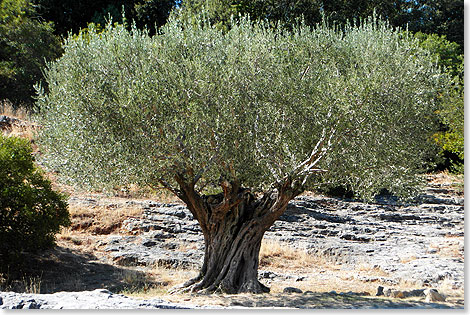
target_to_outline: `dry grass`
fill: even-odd
[[[107,206],[84,207],[84,206],[71,205],[69,209],[71,220],[71,230],[79,230],[93,234],[109,234],[119,230],[123,221],[130,217],[138,217],[142,215],[143,209],[138,206],[117,206],[115,207],[111,204]]]
[[[260,269],[274,272],[282,276],[260,280],[271,288],[271,294],[281,294],[285,287],[296,287],[303,291],[324,292],[334,291],[338,292],[362,292],[373,296],[377,291],[377,287],[381,284],[379,278],[389,276],[386,272],[376,267],[364,264],[359,264],[352,270],[342,265],[333,263],[326,257],[308,254],[306,250],[294,248],[283,242],[268,239],[263,241],[260,251]],[[157,284],[151,287],[141,286],[139,290],[127,290],[122,293],[136,297],[147,298],[151,296],[158,296],[166,300],[175,302],[189,300],[190,295],[168,295],[167,292],[174,286],[180,284],[197,275],[197,270],[177,269],[170,269],[162,267],[156,267],[149,273]],[[214,304],[209,301],[211,297],[191,296],[191,301],[204,305]],[[404,282],[394,288],[398,290],[406,290],[417,289],[413,284]],[[370,281],[363,281],[362,278],[377,279]],[[182,249],[185,244],[179,244]],[[229,295],[220,295],[225,297]]]
[[[328,262],[322,257],[314,256],[309,254],[303,250],[293,248],[285,243],[273,240],[268,240],[264,239],[260,249],[260,261],[259,263],[260,267],[267,267],[277,269],[288,268],[293,269],[314,266],[324,266]]]
[[[386,277],[388,274],[382,270],[373,266],[363,264],[359,264],[352,270],[347,268],[342,265],[331,262],[328,257],[310,254],[305,250],[294,248],[285,243],[273,240],[264,240],[261,247],[260,254],[260,269],[273,271],[280,274],[286,274],[290,276],[286,279],[265,280],[270,288],[272,293],[281,293],[285,287],[295,287],[304,291],[323,292],[328,292],[332,291],[341,292],[366,292],[372,295],[376,294],[378,283],[374,281],[364,281],[358,280],[364,277],[375,278]]]
[[[4,135],[9,136],[13,136],[27,139],[34,144],[35,133],[38,126],[35,124],[30,122],[31,120],[31,113],[27,110],[22,108],[14,109],[11,103],[4,101],[0,103],[0,115],[3,115],[20,120],[20,122],[16,122],[8,126],[2,128],[1,131]],[[36,152],[37,149],[33,144],[33,148]]]
[[[433,176],[433,180],[432,178],[431,183],[444,183],[442,184],[449,183],[453,183],[455,182],[460,183],[464,181],[462,174],[453,174],[446,170],[443,171],[438,173],[432,174]]]
[[[462,196],[464,195],[464,175],[462,174],[454,174],[450,173],[446,170],[436,174],[429,174],[428,177],[430,180],[429,182],[432,184],[438,184],[446,186],[448,186],[454,189],[455,193]]]
[[[41,293],[42,277],[40,276],[22,276],[20,280],[15,280],[11,282],[7,279],[9,278],[5,278],[5,274],[0,274],[0,291],[18,291],[33,294],[37,294]]]
[[[438,291],[446,296],[451,297],[464,298],[464,289],[463,287],[459,288],[456,289],[448,278],[445,278],[439,285],[437,289]]]
[[[405,264],[412,261],[416,260],[418,258],[414,255],[410,255],[406,256],[400,257],[400,263]]]
[[[185,282],[197,275],[198,271],[193,269],[186,269],[178,268],[174,269],[161,266],[155,266],[152,270],[146,273],[145,277],[134,272],[130,271],[126,271],[123,275],[123,280],[128,286],[118,293],[128,296],[146,298],[153,296],[159,296],[168,295],[168,291],[172,288]]]
[[[31,120],[31,113],[27,110],[23,108],[21,108],[15,109],[12,104],[11,102],[4,100],[0,102],[0,115],[4,115],[15,118],[28,121]]]
[[[464,253],[460,246],[464,244],[464,237],[460,236],[446,236],[447,240],[439,243],[431,243],[429,246],[430,249],[434,249],[440,257],[451,258],[458,258],[464,260]]]

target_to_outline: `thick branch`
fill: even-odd
[[[179,196],[186,204],[188,208],[195,218],[199,223],[204,234],[207,235],[208,231],[208,226],[207,228],[208,220],[208,209],[205,205],[203,198],[196,192],[193,181],[188,182],[182,174],[175,175],[175,179],[179,186],[180,186],[181,196]],[[191,173],[190,175],[191,179],[193,177]]]

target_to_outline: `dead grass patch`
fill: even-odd
[[[259,259],[259,267],[282,268],[288,268],[292,269],[315,266],[324,266],[327,262],[325,258],[308,254],[306,250],[296,249],[282,242],[267,239],[269,240],[263,240],[261,245]]]
[[[2,100],[4,101],[0,101],[0,115],[4,115],[10,117],[23,120],[31,120],[31,115],[30,111],[24,108],[19,108],[15,109],[12,103],[6,100]]]
[[[270,287],[272,293],[282,293],[285,287],[296,287],[303,291],[324,292],[336,291],[337,292],[366,292],[373,296],[377,291],[378,282],[370,281],[361,281],[362,278],[377,279],[388,276],[387,273],[379,268],[365,264],[359,264],[352,270],[342,265],[332,262],[328,257],[317,255],[309,254],[306,250],[294,248],[285,243],[274,240],[263,240],[260,251],[260,268],[273,271],[280,274],[287,274],[289,278],[283,279],[279,278],[262,280]]]
[[[446,170],[439,173],[433,174],[429,174],[428,177],[430,183],[433,184],[437,184],[445,186],[447,186],[453,189],[456,194],[463,196],[464,194],[464,175],[462,174],[454,174],[450,173]]]
[[[416,260],[418,258],[414,255],[412,255],[408,256],[400,257],[400,263],[405,264],[412,261]]]
[[[145,277],[134,272],[130,271],[123,274],[123,280],[127,285],[120,293],[128,296],[146,298],[153,296],[157,296],[168,295],[168,291],[172,288],[185,282],[194,277],[198,274],[198,271],[193,269],[171,268],[166,268],[162,266],[155,266],[151,271],[147,272]]]
[[[458,258],[464,260],[464,252],[461,246],[464,242],[463,236],[446,236],[447,240],[441,243],[436,243],[430,244],[429,249],[435,249],[437,254],[441,257]]]
[[[71,230],[79,230],[89,232],[92,234],[101,234],[106,235],[115,232],[119,230],[124,220],[131,217],[138,217],[142,215],[143,210],[141,207],[131,206],[118,206],[114,207],[110,205],[90,207],[71,205],[69,209],[71,220]]]

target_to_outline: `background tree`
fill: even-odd
[[[440,118],[441,125],[440,130],[433,136],[441,147],[440,155],[443,159],[438,165],[438,169],[449,169],[454,172],[460,173],[464,173],[464,100],[464,56],[461,52],[461,49],[457,43],[448,41],[445,36],[440,36],[436,34],[427,34],[419,32],[413,35],[419,40],[420,46],[430,51],[437,59],[439,64],[453,79],[453,87],[450,93],[445,97],[441,97],[443,105],[441,109],[438,113]]]
[[[28,0],[5,0],[0,3],[0,100],[8,99],[12,102],[14,107],[31,107],[34,102],[34,97],[35,91],[33,85],[42,79],[42,70],[45,66],[46,60],[51,61],[58,57],[62,52],[60,40],[53,33],[53,28],[51,23],[42,22],[35,19],[35,11],[31,4]]]
[[[457,43],[460,48],[460,53],[463,53],[464,43],[464,2],[457,0],[419,0],[417,1],[410,1],[410,5],[414,5],[410,10],[416,13],[407,21],[409,24],[409,30],[415,32],[421,32],[429,34],[437,34],[441,36],[445,36],[447,40]]]
[[[116,22],[122,23],[122,13],[124,9],[126,19],[130,22],[134,20],[139,28],[146,26],[150,33],[155,33],[155,26],[159,27],[165,24],[171,11],[176,5],[176,0],[134,0],[130,1],[126,0],[113,1],[109,0],[83,0],[79,1],[73,0],[33,0],[41,17],[54,22],[56,30],[56,34],[67,37],[68,32],[78,33],[81,28],[86,28],[89,22],[104,25],[110,16]]]
[[[259,19],[269,21],[274,25],[280,24],[284,27],[289,28],[296,24],[299,19],[303,17],[308,25],[313,25],[321,21],[321,2],[318,0],[276,0],[272,1],[258,0],[236,0],[232,1],[228,0],[185,0],[181,2],[182,8],[181,7],[182,14],[185,18],[198,16],[203,11],[209,21],[218,28],[226,30],[230,25],[232,16],[235,18],[242,15],[248,15],[255,20]]]
[[[263,235],[285,210],[289,201],[308,187],[332,184],[350,185],[363,198],[372,198],[382,187],[403,198],[416,192],[422,179],[416,176],[422,166],[422,156],[431,147],[429,140],[436,123],[430,114],[437,109],[437,95],[447,92],[448,78],[439,71],[430,53],[420,48],[416,40],[391,29],[385,22],[370,20],[358,27],[347,27],[342,31],[332,29],[323,24],[313,29],[304,25],[293,28],[292,33],[243,18],[224,32],[203,21],[193,24],[173,19],[164,27],[161,35],[150,37],[134,28],[129,32],[123,26],[108,27],[100,35],[92,28],[85,34],[66,40],[64,57],[50,65],[46,73],[50,92],[39,91],[38,105],[42,108],[41,122],[44,126],[41,140],[49,167],[59,171],[65,180],[87,186],[104,187],[114,185],[136,184],[167,188],[184,201],[192,214],[198,221],[204,234],[205,256],[200,275],[183,286],[188,290],[221,291],[231,293],[269,291],[257,278],[259,249]]]

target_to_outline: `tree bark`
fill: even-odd
[[[240,187],[236,182],[221,182],[223,193],[215,195],[201,196],[195,192],[193,184],[187,184],[181,176],[177,180],[181,188],[179,197],[187,204],[188,208],[199,223],[204,234],[205,248],[205,253],[203,265],[198,276],[174,290],[174,292],[219,292],[233,294],[246,292],[255,293],[262,293],[269,292],[269,288],[258,281],[259,252],[263,235],[285,210],[289,201],[301,192],[297,189],[293,189],[290,181],[278,189],[266,193],[257,199],[248,189]]]

